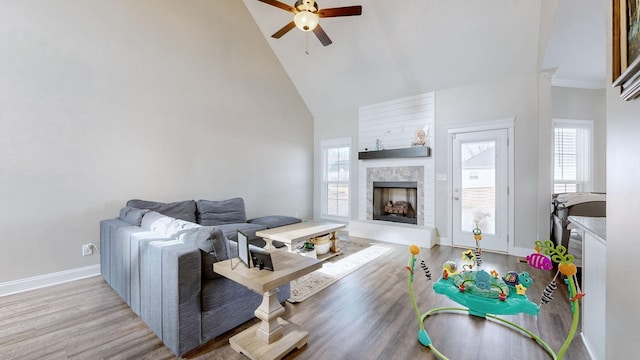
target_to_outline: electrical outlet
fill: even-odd
[[[84,256],[88,256],[93,254],[92,244],[85,244],[83,245],[82,246],[82,255]]]

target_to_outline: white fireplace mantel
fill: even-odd
[[[434,121],[435,117],[434,94],[432,92],[360,107],[359,112],[359,134],[358,205],[358,219],[350,221],[349,235],[377,240],[410,245],[414,244],[429,248],[436,243],[435,218],[435,181],[434,160],[430,148],[434,143]],[[373,181],[418,181],[417,225],[375,220],[372,220]],[[427,135],[423,146],[411,146],[421,132]],[[379,178],[383,175],[389,175],[387,179]]]
[[[359,191],[358,195],[359,211],[359,218],[350,222],[349,229],[350,236],[360,237],[389,242],[409,245],[414,244],[424,247],[430,248],[436,243],[434,221],[434,191],[433,160],[429,158],[409,158],[397,159],[391,159],[363,160],[359,161]],[[418,181],[418,194],[419,198],[417,212],[417,225],[396,223],[384,221],[372,220],[372,181]]]

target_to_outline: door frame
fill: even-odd
[[[447,202],[448,210],[447,214],[448,234],[448,245],[453,247],[453,163],[453,142],[452,135],[464,133],[494,130],[506,129],[508,138],[507,153],[508,158],[507,163],[508,184],[507,207],[507,254],[513,254],[515,247],[515,195],[515,150],[515,118],[506,119],[465,125],[464,124],[447,129],[447,150],[448,148],[447,175],[449,180],[447,186]]]

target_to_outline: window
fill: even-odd
[[[321,142],[322,152],[323,175],[322,188],[322,218],[341,220],[348,220],[350,215],[349,205],[350,175],[350,158],[351,138],[343,138],[345,139],[326,140]]]
[[[554,185],[553,189],[554,193],[571,192],[587,192],[591,190],[592,176],[592,143],[593,123],[590,121],[566,120],[554,120],[554,139],[553,143],[554,169]]]

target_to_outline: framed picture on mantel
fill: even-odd
[[[612,23],[612,42],[613,46],[612,53],[612,72],[613,86],[621,88],[621,98],[627,101],[637,98],[640,94],[640,0],[612,0],[612,12],[613,16]]]

